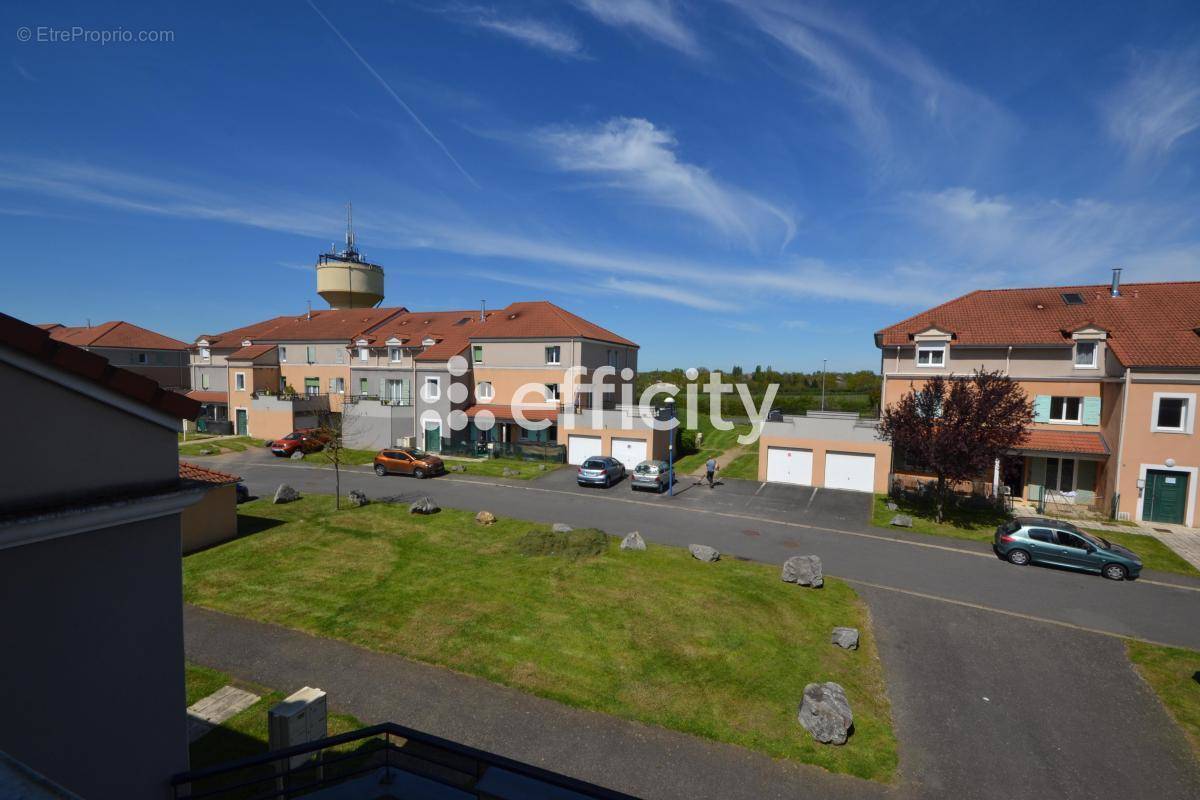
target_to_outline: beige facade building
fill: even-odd
[[[109,321],[101,324],[75,327],[54,323],[38,325],[56,341],[72,345],[105,358],[115,366],[152,379],[168,390],[187,392],[191,387],[190,380],[188,347],[186,343],[125,321]]]

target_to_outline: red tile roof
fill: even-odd
[[[220,333],[212,334],[205,334],[197,337],[195,342],[208,341],[210,348],[235,348],[240,347],[242,342],[248,339],[252,340],[256,337],[261,337],[278,327],[293,320],[294,316],[288,315],[273,318]]]
[[[259,344],[239,348],[226,357],[230,360],[253,360],[275,349],[278,345],[270,344]]]
[[[1101,433],[1087,432],[1056,431],[1041,429],[1030,429],[1018,450],[1023,451],[1059,453],[1072,453],[1107,456],[1111,453]]]
[[[496,313],[490,315],[486,322],[476,328],[471,335],[471,339],[550,338],[559,337],[591,339],[636,347],[635,343],[546,301],[513,303]]]
[[[163,389],[157,382],[138,374],[113,366],[106,358],[66,343],[54,340],[46,330],[0,312],[0,343],[33,358],[87,380],[152,408],[165,412],[178,419],[195,419],[199,412],[200,403],[183,395]]]
[[[101,347],[168,350],[185,350],[189,347],[186,343],[124,321],[111,321],[92,326],[69,327],[56,323],[36,326],[48,332],[53,339],[80,347]]]
[[[954,333],[952,345],[1069,345],[1071,332],[1090,324],[1107,331],[1109,348],[1125,367],[1200,367],[1200,282],[1125,284],[1119,297],[1110,297],[1108,285],[992,290],[976,291],[923,312],[876,333],[878,346],[910,344],[912,335],[933,326]],[[1084,303],[1067,306],[1061,295],[1078,292]]]
[[[189,462],[179,461],[179,476],[181,480],[188,480],[217,485],[225,485],[241,481],[240,476],[209,469]]]
[[[465,411],[468,417],[473,418],[481,412],[486,410],[492,414],[495,419],[503,421],[515,421],[516,417],[510,405],[487,404],[479,404],[470,407]],[[549,408],[523,407],[522,412],[526,420],[533,421],[547,420],[558,421],[558,409]]]
[[[186,393],[188,397],[202,403],[226,403],[228,399],[226,392],[199,390],[192,390]]]

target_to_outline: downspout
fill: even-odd
[[[1119,439],[1118,444],[1116,469],[1114,481],[1113,516],[1117,519],[1119,508],[1123,453],[1125,438],[1125,429],[1127,417],[1127,409],[1131,383],[1131,371],[1127,366],[1125,370],[1122,403],[1121,420],[1118,435]],[[1133,513],[1131,519],[1137,514]]]
[[[1011,354],[1013,349],[1013,345],[1009,345],[1007,349],[1006,359],[1006,363],[1005,376],[1011,376]]]

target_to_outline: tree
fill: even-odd
[[[355,429],[357,417],[354,404],[344,403],[342,413],[325,411],[320,414],[318,432],[324,446],[322,452],[327,461],[332,464],[335,480],[335,509],[340,510],[341,495],[340,490],[340,468],[345,462],[348,448],[346,441]]]
[[[979,370],[969,378],[931,377],[920,389],[914,388],[883,411],[877,434],[910,462],[932,472],[937,480],[934,495],[936,520],[943,521],[945,504],[954,484],[990,473],[997,458],[1020,444],[1033,417],[1032,403],[1020,385],[1001,373]]]

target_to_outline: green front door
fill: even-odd
[[[248,430],[247,417],[247,409],[236,409],[236,431],[237,435],[243,436],[247,435]]]
[[[435,426],[425,428],[425,436],[424,449],[429,452],[439,452],[441,443],[440,426]]]
[[[1146,473],[1146,484],[1144,492],[1143,520],[1150,521],[1179,524],[1183,523],[1186,508],[1188,473],[1159,471],[1151,470]]]

